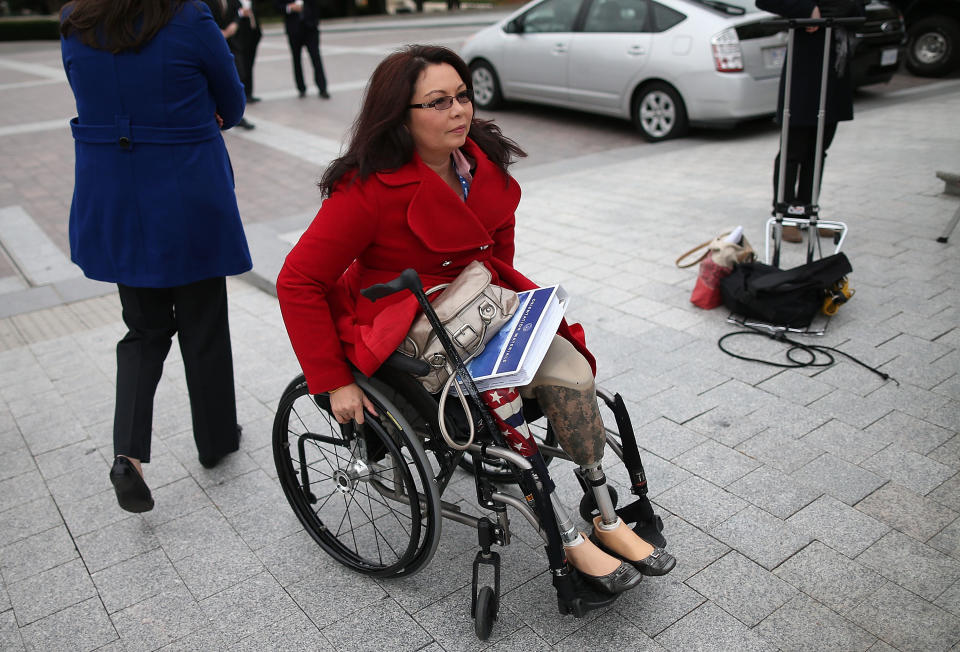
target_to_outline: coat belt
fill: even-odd
[[[195,143],[216,138],[221,131],[215,122],[189,127],[165,127],[130,125],[128,117],[118,116],[115,125],[91,125],[79,124],[78,118],[73,118],[70,122],[72,133],[75,140],[87,143],[116,144],[122,149],[130,149],[134,143],[171,144]]]

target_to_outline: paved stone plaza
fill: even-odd
[[[55,43],[0,44],[0,649],[77,650],[552,650],[960,650],[960,230],[947,245],[935,242],[960,202],[944,193],[936,170],[960,172],[960,79],[947,80],[858,102],[856,121],[841,125],[829,158],[822,199],[824,217],[846,221],[856,297],[832,319],[822,339],[897,378],[889,383],[845,359],[826,369],[786,370],[730,358],[717,349],[717,338],[732,330],[725,310],[701,311],[687,302],[697,272],[674,267],[678,254],[738,223],[761,254],[777,134],[769,127],[697,133],[685,141],[649,146],[623,128],[622,147],[599,155],[586,140],[580,157],[542,162],[557,134],[542,129],[528,146],[533,155],[515,169],[525,193],[518,212],[517,266],[542,283],[561,282],[573,295],[571,314],[585,325],[601,385],[626,397],[640,440],[651,491],[678,567],[667,577],[648,579],[609,608],[579,620],[558,615],[542,552],[530,530],[521,526],[504,556],[502,609],[490,641],[477,641],[469,615],[470,564],[477,547],[473,530],[447,520],[438,553],[424,572],[402,580],[375,580],[343,569],[304,533],[277,484],[269,438],[280,392],[298,370],[270,287],[284,255],[319,205],[314,180],[333,154],[357,103],[364,79],[344,77],[337,63],[365,51],[348,33],[323,38],[333,100],[298,101],[291,87],[284,38],[273,30],[262,44],[257,71],[263,102],[247,111],[257,130],[225,135],[237,173],[238,194],[255,260],[254,274],[228,282],[240,421],[245,429],[241,450],[210,471],[196,461],[180,353],[172,349],[156,400],[153,460],[144,470],[158,504],[142,516],[119,510],[109,480],[116,341],[125,333],[113,286],[86,281],[69,261],[65,228],[72,189],[72,144],[66,122],[74,110]],[[444,498],[474,511],[472,480],[463,473]],[[739,350],[781,360],[781,347],[760,340],[735,344]],[[573,507],[576,487],[568,465],[555,471],[561,495]],[[787,265],[801,261],[800,246],[787,244]]]

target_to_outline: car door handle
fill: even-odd
[[[629,47],[627,51],[628,55],[637,56],[646,54],[646,47],[639,45],[636,45]]]
[[[553,54],[563,54],[567,52],[567,45],[563,43],[556,43],[553,49]]]

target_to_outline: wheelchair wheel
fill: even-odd
[[[376,407],[378,418],[368,415],[363,426],[340,426],[330,412],[327,394],[310,395],[302,375],[289,384],[280,401],[273,429],[273,452],[279,479],[290,505],[309,534],[333,558],[356,571],[379,577],[411,575],[431,559],[440,537],[440,501],[430,464],[418,438],[413,434],[401,406],[385,398],[383,391],[367,379],[357,381]]]
[[[497,617],[498,607],[498,600],[492,588],[488,586],[483,586],[477,594],[476,609],[474,617],[475,633],[480,640],[487,640],[492,632],[493,624]]]

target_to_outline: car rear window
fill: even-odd
[[[683,21],[687,17],[682,13],[656,2],[652,2],[653,24],[652,29],[656,32],[662,32],[667,30]]]

